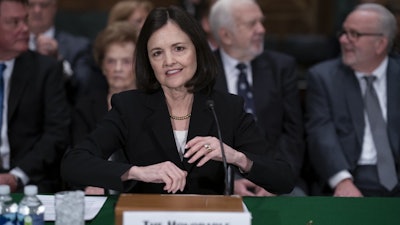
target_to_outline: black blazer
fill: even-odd
[[[79,99],[75,106],[72,114],[71,133],[71,145],[73,146],[78,143],[84,140],[90,132],[94,130],[97,125],[103,118],[108,111],[107,98],[107,89],[100,89],[96,91],[93,91],[86,96]]]
[[[58,190],[59,178],[59,164],[62,156],[68,143],[69,137],[68,129],[70,122],[70,110],[67,103],[63,86],[62,67],[55,60],[48,57],[42,56],[35,52],[27,51],[16,58],[10,82],[10,90],[8,102],[8,134],[11,156],[11,168],[18,167],[22,169],[30,178],[30,184],[37,184],[40,192],[45,192],[50,193]]]
[[[318,174],[326,181],[333,175],[342,170],[349,170],[351,174],[356,168],[358,160],[361,154],[364,131],[364,113],[363,100],[359,83],[354,73],[350,68],[343,64],[340,58],[321,63],[311,68],[308,76],[307,109],[307,132],[310,155],[310,159]],[[398,173],[400,175],[400,82],[400,59],[389,57],[387,72],[387,126],[390,144],[393,152]]]
[[[140,91],[128,91],[112,96],[112,109],[89,138],[65,154],[61,168],[63,178],[75,185],[81,186],[91,185],[119,191],[143,193],[164,193],[163,188],[164,184],[147,183],[134,181],[122,182],[120,177],[133,165],[140,166],[145,166],[167,161],[171,161],[180,168],[188,172],[186,188],[182,193],[211,194],[222,194],[224,189],[224,171],[222,162],[210,161],[198,169],[194,164],[188,164],[186,160],[181,161],[176,146],[168,110],[163,92],[159,91],[153,94],[146,94]],[[212,114],[205,103],[209,99],[213,99],[215,103],[215,109],[220,121],[224,143],[245,153],[254,163],[252,169],[245,177],[275,193],[286,193],[292,190],[294,183],[294,177],[287,162],[266,158],[266,153],[269,149],[250,115],[245,113],[243,109],[243,101],[236,96],[215,92],[210,97],[196,92],[194,99],[188,134],[188,140],[198,136],[217,136],[216,126]],[[120,148],[124,150],[126,157],[130,163],[110,162],[105,160],[114,152]]]
[[[296,66],[294,58],[284,54],[272,51],[264,51],[263,53],[251,61],[253,80],[253,84],[252,88],[254,99],[255,109],[255,113],[257,117],[257,123],[266,139],[269,147],[273,149],[273,153],[281,156],[291,163],[294,173],[299,174],[303,164],[304,150],[304,130],[302,112],[300,105],[299,92],[297,85],[298,81],[295,70]],[[227,92],[228,91],[227,84],[226,75],[224,71],[220,52],[218,49],[215,53],[221,65],[220,72],[215,87],[216,89]]]

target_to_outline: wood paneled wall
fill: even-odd
[[[107,11],[119,0],[58,0],[59,4],[59,8],[62,10],[82,12],[87,11]],[[178,0],[150,0],[157,6],[167,6],[172,4],[176,4],[180,1]]]
[[[268,33],[271,33],[279,35],[296,34],[307,34],[328,33],[331,28],[334,15],[334,11],[332,9],[332,0],[262,0],[264,1],[259,1],[261,6],[265,13],[266,17],[266,26]]]
[[[327,34],[332,30],[334,13],[332,9],[332,2],[335,0],[259,0],[260,5],[265,13],[267,18],[265,23],[268,32],[279,36],[283,35],[300,33],[305,34]],[[59,0],[59,9],[65,11],[81,12],[96,11],[108,12],[111,7],[118,1],[115,0]],[[151,0],[155,6],[167,6],[173,4],[179,4],[180,0]]]

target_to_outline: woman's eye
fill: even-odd
[[[110,64],[109,65],[117,63],[116,62],[116,60],[112,59],[107,59],[106,62],[106,64]]]
[[[132,64],[132,60],[130,59],[124,59],[122,60],[123,64]]]
[[[155,57],[159,56],[161,53],[161,51],[156,51],[152,53],[152,56]]]
[[[185,48],[181,46],[177,46],[176,49],[176,51],[183,51]]]

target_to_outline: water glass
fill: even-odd
[[[85,225],[84,216],[84,211],[85,207],[84,205],[85,199],[85,195],[83,191],[63,191],[55,194],[55,225]]]

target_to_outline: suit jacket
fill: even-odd
[[[353,71],[348,67],[342,63],[341,59],[335,59],[318,64],[310,69],[308,79],[307,102],[307,123],[306,123],[310,155],[310,159],[318,174],[326,181],[333,175],[342,170],[349,170],[351,174],[355,169],[361,153],[364,133],[364,111],[363,100],[358,80]],[[400,163],[400,154],[399,150],[400,132],[400,75],[400,60],[389,57],[387,72],[387,126],[390,144],[394,155],[399,175]]]
[[[55,38],[58,43],[58,50],[63,59],[69,62],[73,71],[73,75],[69,81],[68,79],[67,92],[70,102],[75,103],[76,98],[81,96],[87,93],[89,89],[91,72],[91,66],[90,62],[91,52],[91,45],[88,39],[79,36],[75,36],[68,33],[62,31],[56,30],[55,34]]]
[[[302,112],[300,105],[299,92],[297,85],[298,80],[295,72],[296,66],[295,61],[292,57],[273,51],[264,51],[263,53],[251,61],[253,80],[253,84],[252,88],[255,108],[255,113],[257,117],[257,123],[266,139],[270,148],[272,148],[274,154],[280,155],[288,161],[291,165],[295,174],[299,175],[303,164],[304,150],[304,132]],[[221,65],[220,72],[216,82],[215,88],[222,91],[228,91],[226,78],[220,53],[218,49],[215,53]]]
[[[70,121],[70,114],[65,95],[62,79],[62,67],[54,60],[48,57],[42,56],[35,52],[27,51],[16,58],[10,82],[10,90],[8,102],[8,136],[9,140],[11,157],[10,162],[11,168],[18,167],[22,169],[29,177],[30,181],[29,183],[38,185],[39,191],[50,193],[58,190],[59,180],[59,164],[68,142],[68,129]]]
[[[79,99],[74,108],[72,117],[71,130],[72,146],[84,140],[90,132],[94,130],[99,122],[103,119],[108,110],[107,99],[107,89],[99,89],[98,91],[94,91],[90,93],[90,94]]]
[[[146,166],[169,161],[188,172],[186,185],[183,193],[210,194],[222,194],[224,189],[224,171],[222,162],[216,161],[210,161],[201,167],[197,167],[193,164],[189,164],[186,159],[181,161],[176,146],[165,97],[162,91],[151,94],[146,94],[140,91],[134,90],[114,95],[112,99],[112,109],[91,135],[83,142],[65,154],[61,167],[63,177],[74,185],[81,186],[91,185],[119,191],[143,193],[166,193],[163,189],[164,184],[148,183],[135,181],[121,182],[121,175],[128,171],[132,165],[141,166]],[[281,193],[291,191],[294,184],[294,177],[289,165],[285,162],[266,157],[267,146],[255,125],[254,121],[250,115],[245,113],[243,109],[243,101],[236,96],[216,92],[209,97],[200,93],[195,93],[188,133],[188,141],[197,136],[218,136],[216,126],[212,114],[205,103],[209,98],[214,100],[216,113],[219,119],[224,143],[243,152],[254,162],[251,170],[245,177],[273,192]],[[110,162],[105,160],[118,149],[123,149],[129,164],[118,162]]]

